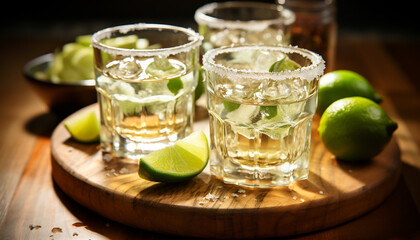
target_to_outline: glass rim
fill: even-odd
[[[212,49],[205,53],[203,57],[203,69],[214,72],[223,77],[232,78],[250,78],[259,80],[270,79],[280,81],[292,78],[297,78],[304,79],[308,81],[311,81],[323,75],[325,67],[325,62],[321,56],[316,53],[303,48],[282,45],[272,46],[257,45],[253,44],[254,45],[233,45]],[[310,66],[305,66],[295,70],[290,70],[279,72],[268,72],[254,71],[243,69],[237,69],[225,66],[214,61],[214,58],[221,54],[235,52],[247,49],[252,50],[264,50],[279,51],[285,53],[297,53],[310,60],[311,62]]]
[[[226,28],[239,29],[260,31],[266,28],[270,25],[276,24],[291,25],[295,20],[295,14],[291,11],[280,6],[276,4],[267,3],[263,2],[241,1],[229,1],[227,2],[215,2],[203,5],[195,11],[194,18],[197,23],[201,25],[206,25],[213,28],[221,29]],[[281,16],[277,18],[262,20],[251,20],[247,21],[231,20],[227,20],[210,16],[208,14],[215,9],[230,8],[239,8],[241,7],[264,8],[269,9],[280,12]]]
[[[201,35],[190,28],[186,28],[172,25],[163,24],[141,23],[132,24],[116,26],[103,29],[98,31],[93,34],[91,39],[92,47],[96,48],[108,53],[113,54],[128,56],[153,56],[160,55],[164,56],[173,55],[180,53],[189,51],[195,47],[199,47],[203,38]],[[172,30],[184,33],[188,36],[188,42],[177,46],[164,48],[154,49],[131,49],[114,47],[104,44],[99,41],[110,37],[112,33],[117,31],[123,34],[129,33],[130,31],[143,30],[148,29],[163,30]]]

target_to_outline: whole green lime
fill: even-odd
[[[333,103],[326,109],[321,118],[318,130],[322,141],[327,149],[339,159],[349,161],[362,161],[371,159],[382,151],[391,138],[393,133],[397,127],[397,123],[391,120],[384,110],[376,103],[369,99],[362,97],[349,97],[338,100]]]
[[[318,111],[321,115],[328,106],[337,100],[342,98],[355,96],[359,96],[369,98],[377,103],[381,103],[382,99],[375,91],[368,81],[364,77],[357,73],[352,71],[346,70],[337,70],[328,73],[322,76],[319,81],[318,106]]]

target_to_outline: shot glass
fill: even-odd
[[[108,28],[97,32],[92,37],[92,45],[94,49],[96,82],[100,112],[101,125],[100,134],[101,148],[104,153],[111,153],[114,157],[138,160],[141,156],[162,148],[174,143],[175,141],[192,133],[194,110],[194,91],[197,85],[199,52],[202,37],[193,30],[175,26],[156,24],[133,24]]]
[[[203,45],[203,53],[213,48],[235,44],[262,44],[266,45],[289,44],[291,32],[291,26],[295,19],[294,13],[286,9],[279,5],[259,2],[241,2],[236,1],[232,2],[211,3],[203,6],[196,10],[194,17],[199,26],[199,33],[204,36]]]
[[[224,47],[211,50],[204,55],[203,64],[205,74],[207,93],[207,106],[209,113],[210,135],[210,165],[211,173],[228,183],[251,187],[265,187],[286,186],[296,181],[306,179],[308,175],[312,121],[317,105],[318,80],[324,71],[325,65],[322,57],[313,52],[295,47],[285,46],[267,46],[246,45]],[[273,63],[280,64],[280,69],[273,72],[273,66],[279,66]],[[294,71],[287,68],[291,64],[298,67]],[[282,60],[286,67],[283,71],[281,66]]]

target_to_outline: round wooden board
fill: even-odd
[[[400,153],[396,142],[393,138],[383,152],[367,164],[351,164],[338,161],[323,147],[316,129],[320,118],[315,116],[313,125],[309,179],[295,183],[288,187],[261,189],[246,188],[225,184],[210,174],[208,167],[198,176],[186,182],[174,184],[169,184],[150,182],[139,178],[137,174],[137,165],[114,160],[107,163],[102,160],[102,154],[97,144],[80,144],[71,139],[69,134],[62,123],[55,129],[51,139],[52,165],[52,174],[59,187],[75,201],[108,218],[124,224],[156,232],[193,237],[214,238],[252,238],[273,237],[300,234],[323,229],[351,220],[365,213],[380,204],[394,188],[400,175]],[[194,129],[203,129],[208,135],[208,119],[203,117],[195,122]],[[98,105],[94,104],[76,112],[70,118],[89,110],[98,111]],[[197,113],[204,113],[203,109],[198,109]]]

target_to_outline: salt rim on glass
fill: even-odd
[[[252,31],[261,31],[265,29],[269,26],[274,24],[291,25],[295,20],[295,16],[293,12],[287,9],[281,7],[274,4],[259,2],[240,2],[236,2],[210,3],[205,5],[197,9],[195,13],[194,18],[197,23],[201,25],[206,25],[212,28],[221,29],[240,29]],[[240,20],[228,20],[214,17],[207,15],[215,9],[220,8],[239,8],[239,5],[245,7],[252,7],[271,8],[272,10],[281,11],[281,17],[277,18],[262,20],[238,21]]]
[[[116,54],[126,56],[154,56],[158,55],[166,57],[170,55],[175,55],[184,52],[189,52],[193,48],[200,46],[203,38],[201,35],[190,28],[185,28],[171,25],[161,24],[137,23],[138,24],[133,24],[117,26],[104,29],[97,32],[92,35],[92,46],[110,54]],[[172,47],[167,48],[151,49],[127,49],[114,47],[106,45],[100,42],[102,39],[110,38],[113,32],[117,31],[123,34],[126,34],[132,31],[147,30],[147,29],[166,30],[172,30],[184,33],[189,36],[188,37],[189,42],[184,44]]]
[[[227,46],[210,50],[203,55],[203,69],[214,72],[223,77],[232,78],[250,78],[258,80],[269,79],[280,81],[292,78],[299,78],[310,82],[324,74],[325,62],[320,55],[305,49],[292,46],[273,46],[251,45],[238,45],[240,46],[230,45],[232,46]],[[310,60],[311,64],[292,71],[288,70],[280,72],[259,72],[242,69],[235,69],[219,64],[214,61],[215,57],[220,54],[236,52],[242,50],[251,50],[280,51],[283,53],[297,53]]]

